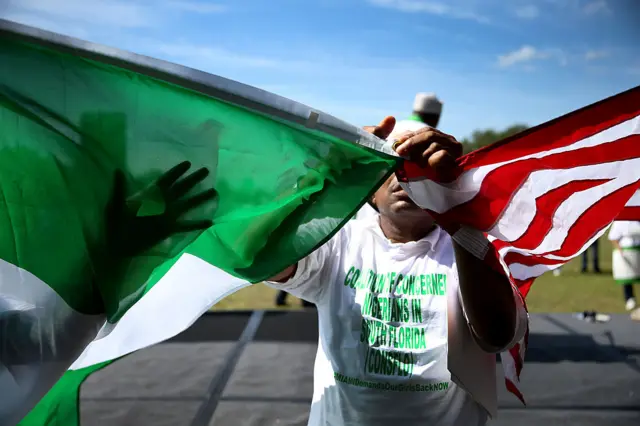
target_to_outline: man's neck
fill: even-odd
[[[394,223],[387,216],[380,215],[379,220],[380,228],[387,239],[394,243],[405,243],[414,241],[418,241],[427,236],[435,228],[435,224],[430,221],[421,221],[417,223],[408,224],[404,223]]]

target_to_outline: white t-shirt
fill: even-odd
[[[614,221],[609,231],[608,238],[611,241],[618,241],[621,248],[625,248],[640,247],[640,221]]]
[[[356,214],[354,218],[355,220],[359,220],[368,219],[373,217],[377,217],[378,213],[372,206],[367,203],[366,202]]]
[[[487,422],[487,413],[467,392],[453,383],[447,367],[447,290],[458,288],[458,278],[451,238],[438,227],[422,240],[403,244],[392,244],[381,232],[377,215],[367,219],[351,221],[326,244],[298,263],[296,274],[287,283],[267,283],[316,304],[319,317],[319,342],[314,371],[314,393],[308,426],[385,425],[400,424],[404,426],[436,424],[440,426],[480,426]]]

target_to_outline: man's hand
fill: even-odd
[[[456,161],[463,153],[463,145],[453,137],[433,128],[424,128],[414,132],[410,132],[399,137],[394,144],[394,150],[401,156],[407,158],[423,167],[428,166],[434,169],[440,176],[447,177],[450,175],[456,165]]]
[[[111,255],[117,258],[137,256],[161,242],[173,234],[206,229],[212,225],[212,220],[199,220],[193,221],[181,219],[184,214],[214,199],[218,195],[213,188],[187,198],[188,193],[209,174],[207,168],[202,168],[180,180],[192,165],[186,161],[172,168],[157,180],[153,189],[160,193],[164,206],[164,212],[148,216],[138,216],[139,205],[127,201],[124,174],[120,171],[116,172],[113,196],[107,209],[107,232],[108,248]]]
[[[363,129],[368,132],[373,134],[381,139],[386,139],[392,132],[394,128],[396,123],[396,119],[391,116],[387,116],[376,126],[364,126]]]

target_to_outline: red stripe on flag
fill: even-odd
[[[632,135],[612,142],[578,150],[555,154],[539,159],[535,158],[517,161],[490,171],[483,180],[477,195],[467,202],[454,207],[443,214],[439,214],[429,211],[436,220],[444,224],[452,223],[465,224],[479,230],[486,231],[492,228],[511,200],[514,194],[533,172],[544,170],[562,170],[577,167],[626,160],[640,157],[640,135]],[[478,212],[474,215],[469,215],[469,211]]]
[[[515,279],[513,280],[521,294],[524,300],[525,299],[526,301],[526,297],[534,281],[534,277],[530,279],[524,280]]]
[[[616,218],[617,221],[640,221],[640,206],[631,206],[629,207],[625,207],[621,212]]]
[[[640,115],[640,85],[627,91],[603,100],[522,132],[464,156],[459,163],[465,169],[475,168],[482,165],[493,164],[544,151],[569,145],[577,141],[587,138],[628,120]]]
[[[640,185],[640,180],[621,188],[599,200],[582,214],[571,227],[560,249],[549,253],[557,256],[564,257],[574,256],[583,248],[584,244],[600,231],[612,222],[638,188]]]
[[[505,378],[506,387],[508,391],[509,391],[513,394],[526,406],[526,403],[522,394],[519,390],[511,380],[507,378]]]
[[[600,180],[591,180],[573,181],[552,190],[541,196],[536,199],[536,214],[526,232],[519,238],[511,244],[521,249],[533,249],[539,246],[553,226],[553,218],[555,213],[559,206],[573,194],[608,182],[612,179],[602,179]]]
[[[561,264],[566,263],[565,261],[554,259],[552,259],[545,257],[545,254],[537,255],[525,255],[515,251],[510,251],[504,256],[504,260],[507,265],[517,264],[521,264],[526,266],[545,265],[549,265],[549,266]]]
[[[523,366],[523,361],[520,356],[520,346],[522,346],[518,343],[512,347],[509,351],[514,360],[514,362],[516,369],[516,374],[519,379]]]
[[[568,231],[568,234],[559,250],[533,255],[525,255],[515,251],[508,252],[504,256],[504,261],[509,266],[516,263],[527,266],[546,265],[556,265],[564,262],[559,260],[547,258],[546,255],[553,255],[561,257],[573,257],[578,253],[591,238],[613,221],[615,212],[628,201],[629,197],[634,193],[640,184],[640,181],[621,188],[599,200],[582,214]],[[506,246],[511,245],[507,243]]]

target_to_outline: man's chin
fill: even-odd
[[[425,210],[416,205],[413,201],[403,200],[399,200],[392,205],[392,209],[396,214],[400,214],[423,215],[427,214]]]

